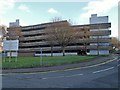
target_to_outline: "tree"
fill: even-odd
[[[54,35],[54,30],[56,26],[57,25],[52,24],[46,28],[45,32],[46,36],[46,40],[47,42],[51,47],[51,56],[53,56],[53,48],[56,43],[56,39]],[[57,20],[57,22],[61,21],[61,19],[56,17],[51,19],[52,21],[52,23],[56,23]]]
[[[119,49],[120,51],[120,40],[116,37],[112,37],[111,42],[113,48],[114,46],[114,49]]]
[[[20,39],[18,38],[23,36],[21,32],[21,27],[9,27],[8,30],[8,35],[7,33],[8,38],[6,39],[14,40],[18,39]]]
[[[113,47],[117,48],[119,44],[119,42],[117,38],[116,37],[112,37],[111,42]]]
[[[7,32],[6,28],[8,28],[4,25],[0,25],[0,39],[3,40],[4,38],[5,36],[6,38]]]
[[[3,25],[0,25],[0,47],[2,47],[2,43],[4,38],[5,38],[7,34],[7,30],[6,29],[7,27]]]
[[[48,30],[48,28],[45,30],[47,43],[51,46],[51,56],[53,56],[53,48],[55,44],[55,40],[53,32],[50,28]]]
[[[2,52],[3,42],[3,41],[6,36],[7,32],[6,28],[8,28],[4,25],[0,25],[0,52]]]
[[[65,21],[63,21],[59,18],[56,18],[56,17],[52,19],[53,22],[49,28],[48,26],[47,32],[48,30],[47,34],[48,36],[46,37],[50,39],[46,39],[50,42],[50,44],[52,47],[53,49],[53,46],[55,43],[60,45],[62,50],[63,56],[65,56],[65,49],[67,46],[69,44],[76,39],[75,38],[75,37],[77,33],[75,30],[75,29],[72,28],[69,22]]]

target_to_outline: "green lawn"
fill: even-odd
[[[42,57],[42,66],[47,66],[45,67],[50,66],[60,65],[67,64],[78,63],[82,62],[86,62],[92,60],[94,60],[92,59],[96,57],[94,56],[63,56],[65,57],[61,56],[55,56],[53,57]],[[28,68],[37,67],[41,67],[40,61],[40,57],[18,57],[18,59],[16,63],[15,58],[11,58],[11,62],[10,63],[8,58],[6,58],[6,61],[4,61],[6,62],[2,61],[2,68],[4,69],[19,68]]]

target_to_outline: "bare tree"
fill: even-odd
[[[5,36],[6,38],[7,30],[6,28],[8,28],[4,25],[0,25],[0,39],[3,40],[4,38]]]
[[[116,37],[112,37],[111,42],[113,47],[118,47],[119,43],[118,39]]]
[[[21,32],[21,27],[11,27],[9,28],[8,29],[8,35],[7,33],[8,38],[6,39],[10,39],[13,40],[18,39],[18,38],[23,36]]]
[[[53,32],[50,28],[48,30],[48,28],[45,30],[47,43],[51,46],[51,56],[53,56],[53,48],[55,44],[55,40]]]
[[[8,28],[6,26],[2,25],[0,25],[0,47],[2,52],[2,46],[3,48],[2,43],[3,41],[6,36],[7,32],[6,28]]]
[[[53,23],[49,28],[50,31],[48,33],[48,37],[51,37],[47,40],[51,42],[51,45],[56,43],[60,45],[62,50],[63,56],[65,56],[65,49],[69,43],[70,44],[75,38],[75,35],[78,34],[74,31],[76,30],[72,28],[69,22],[65,21],[61,21],[61,19],[59,18],[55,18],[57,17],[53,18],[52,22],[53,20]]]

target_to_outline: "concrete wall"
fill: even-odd
[[[34,53],[32,52],[20,52],[19,51],[18,56],[34,56]]]
[[[78,54],[76,53],[65,53],[66,56],[73,56],[74,54],[74,56]],[[62,56],[64,54],[60,53],[53,53],[53,56]],[[43,54],[41,55],[43,56],[51,56],[51,53],[45,53]],[[40,54],[35,54],[35,56],[40,56]]]
[[[108,55],[109,54],[109,50],[99,50],[99,55]],[[90,50],[90,55],[97,55],[98,51],[96,50]]]
[[[105,23],[108,23],[108,16],[99,16],[98,18],[97,14],[92,14],[90,20],[90,24]]]

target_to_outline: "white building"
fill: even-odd
[[[19,27],[19,19],[17,19],[16,22],[11,22],[9,23],[9,27]]]
[[[101,55],[105,55],[109,54],[109,52],[110,40],[111,42],[109,34],[110,35],[111,34],[111,30],[109,30],[110,26],[106,24],[110,23],[108,21],[108,16],[97,16],[97,14],[92,14],[89,21],[90,21],[91,29],[90,27],[90,32],[95,33],[90,36],[91,41],[92,39],[95,41],[90,43],[90,47],[94,47],[90,49],[90,54],[93,55],[99,55],[97,54]],[[97,27],[94,27],[95,24],[97,24]],[[101,26],[101,24],[104,24],[104,26]]]

